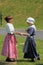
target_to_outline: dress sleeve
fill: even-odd
[[[6,32],[12,34],[14,34],[15,30],[14,31],[14,26],[11,24],[7,24],[6,27]]]
[[[31,36],[33,33],[33,27],[32,29],[31,27],[27,29],[27,34],[28,32]]]
[[[9,27],[9,32],[12,34],[14,34],[15,30],[14,31],[14,26],[12,25],[10,26]]]

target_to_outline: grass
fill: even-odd
[[[17,37],[19,36],[16,37],[18,42],[17,44],[18,46],[17,45],[18,51],[18,60],[16,65],[21,65],[19,64],[24,65],[43,65],[43,40],[39,40],[39,39],[36,40],[37,50],[40,55],[41,60],[40,61],[36,60],[36,62],[32,62],[32,63],[28,61],[28,60],[23,58],[23,44],[21,44],[25,42],[25,38],[23,37]],[[1,35],[3,36],[0,35],[0,41],[1,39],[0,44],[0,54],[2,50],[3,41],[5,36]],[[4,60],[3,61],[7,58],[5,57],[0,55],[0,60]]]
[[[1,17],[3,18],[2,21],[2,27],[0,24],[0,28],[1,28],[5,27],[6,21],[5,23],[4,17],[8,15],[12,15],[14,19],[14,27],[17,28],[21,28],[19,29],[24,28],[26,29],[28,26],[26,23],[26,21],[27,17],[31,17],[30,16],[35,18],[36,22],[35,23],[37,29],[39,30],[43,30],[43,21],[42,23],[43,19],[43,0],[0,0],[0,14],[1,12],[3,16]],[[16,65],[21,65],[19,64],[24,65],[43,65],[43,40],[39,40],[39,39],[36,40],[37,50],[40,55],[41,60],[39,61],[35,60],[37,61],[33,63],[29,62],[28,61],[28,60],[23,58],[23,44],[21,44],[25,42],[25,38],[23,37],[16,37],[18,42],[17,43],[18,47],[17,45],[18,51],[18,60],[21,60],[19,61],[18,61]],[[7,58],[3,56],[1,54],[4,38],[6,36],[0,35],[0,36],[0,60],[4,60]]]
[[[6,24],[4,20],[4,17],[8,15],[12,15],[14,19],[14,24],[15,28],[27,28],[26,20],[28,16],[29,18],[30,16],[35,18],[36,21],[35,24],[38,30],[42,30],[43,28],[43,21],[42,23],[43,19],[43,0],[0,0],[0,14],[2,11],[3,18],[2,22],[3,24],[4,25],[0,26],[1,27],[3,28],[5,25]]]

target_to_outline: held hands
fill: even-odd
[[[18,34],[22,36],[24,34],[20,32]]]
[[[18,32],[16,32],[14,33],[22,36],[30,36],[30,34],[26,33]]]
[[[30,34],[26,33],[21,33],[22,36],[30,36]]]

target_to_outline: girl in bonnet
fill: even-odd
[[[24,52],[24,58],[30,58],[33,63],[35,60],[34,59],[37,58],[37,60],[40,60],[39,54],[37,53],[37,51],[36,51],[36,43],[34,38],[36,32],[36,28],[34,24],[35,21],[34,18],[31,17],[27,18],[27,20],[26,21],[29,26],[29,28],[27,29],[27,34],[26,33],[22,33],[22,35],[24,35],[24,36],[27,35],[26,41],[25,41],[23,52]],[[28,34],[28,35],[27,35]]]

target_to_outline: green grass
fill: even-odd
[[[15,28],[27,28],[26,20],[28,16],[29,18],[30,16],[35,18],[36,21],[35,24],[38,30],[42,30],[43,28],[43,0],[0,0],[0,12],[2,12],[3,18],[2,23],[3,21],[3,25],[1,26],[0,27],[4,27],[6,23],[5,24],[4,17],[8,15],[12,15],[14,19],[14,24]]]
[[[37,50],[40,55],[41,60],[40,61],[36,60],[36,62],[30,62],[26,59],[23,58],[23,44],[21,44],[25,42],[25,38],[23,37],[17,37],[19,36],[16,37],[18,42],[17,44],[18,46],[17,45],[18,51],[18,61],[16,65],[43,65],[43,40],[39,40],[39,39],[36,40]],[[1,39],[0,44],[0,54],[2,50],[2,47],[4,39],[5,36],[1,35],[3,36],[0,35],[0,41]],[[0,60],[4,60],[3,61],[7,58],[1,55],[0,56]]]

